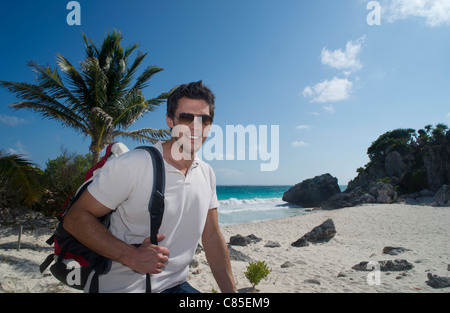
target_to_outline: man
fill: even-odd
[[[111,270],[107,274],[99,276],[99,292],[145,292],[146,273],[152,274],[151,279],[152,292],[198,292],[186,282],[189,266],[200,238],[213,274],[222,292],[235,292],[236,288],[230,265],[228,249],[218,226],[216,184],[214,172],[210,166],[195,157],[195,153],[201,146],[205,140],[214,116],[215,98],[212,92],[200,82],[183,85],[176,89],[167,100],[167,124],[172,130],[172,138],[165,143],[159,142],[154,145],[162,153],[165,164],[166,179],[165,194],[165,209],[163,219],[158,237],[159,245],[152,245],[149,238],[150,224],[148,205],[153,178],[153,170],[151,156],[144,150],[133,150],[107,163],[65,217],[64,226],[74,237],[94,251],[112,260]],[[109,213],[113,209],[109,231],[96,219]],[[132,244],[142,244],[138,249]]]

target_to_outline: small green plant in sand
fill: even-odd
[[[249,264],[247,267],[247,271],[244,273],[246,278],[247,278],[252,285],[253,290],[255,290],[256,285],[258,285],[263,278],[265,278],[271,273],[272,269],[269,268],[265,262],[266,261],[259,261],[255,262],[249,262]]]

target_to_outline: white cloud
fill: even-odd
[[[294,147],[307,147],[310,145],[306,143],[307,142],[301,141],[294,141],[290,144]]]
[[[324,106],[323,108],[326,112],[331,113],[329,114],[335,113],[335,109],[333,105],[331,104],[327,106]]]
[[[447,25],[450,25],[450,0],[385,0],[382,5],[383,11],[382,15],[386,16],[388,21],[393,22],[397,20],[402,20],[413,17],[425,18],[426,24],[431,27],[435,27]]]
[[[353,83],[344,77],[344,79],[335,77],[331,80],[326,80],[318,83],[312,87],[308,86],[303,90],[303,96],[312,98],[312,102],[326,103],[327,102],[335,102],[345,100],[349,98],[352,89]]]
[[[301,130],[309,130],[311,129],[310,126],[306,125],[300,125],[296,126],[296,129]]]
[[[11,116],[2,114],[0,114],[0,124],[5,124],[11,126],[15,126],[26,123],[26,120],[22,118],[19,118],[15,116]]]
[[[447,113],[446,117],[449,118],[450,118],[450,112],[448,113]]]
[[[15,143],[14,148],[10,148],[6,149],[6,153],[11,154],[17,154],[21,155],[26,158],[31,158],[31,154],[27,151],[26,147],[19,141]]]
[[[355,71],[360,70],[362,66],[358,58],[362,45],[365,40],[365,35],[355,41],[351,41],[351,40],[347,42],[345,52],[340,49],[333,51],[328,50],[325,48],[322,49],[321,56],[321,60],[322,64],[341,70],[345,70],[346,75],[349,75],[351,71]]]

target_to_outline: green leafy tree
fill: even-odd
[[[84,182],[87,171],[91,168],[92,158],[92,154],[78,155],[73,152],[69,152],[67,148],[62,148],[62,153],[56,159],[46,161],[46,166],[41,179],[42,183],[46,188],[46,190],[42,200],[38,205],[37,209],[47,215],[54,215],[60,213],[66,201],[80,186]]]
[[[63,75],[63,79],[56,69],[40,65],[33,61],[29,61],[28,65],[36,75],[36,84],[22,82],[0,81],[1,86],[16,94],[21,101],[9,105],[13,110],[26,109],[36,112],[45,118],[57,120],[65,126],[72,128],[84,136],[91,138],[90,151],[93,155],[93,164],[98,163],[100,151],[117,137],[121,136],[144,142],[155,142],[160,139],[166,139],[169,133],[169,129],[159,129],[147,128],[129,131],[128,129],[132,124],[146,113],[153,111],[169,96],[170,91],[148,100],[143,95],[142,90],[149,85],[149,80],[164,69],[154,66],[149,66],[134,80],[135,73],[147,55],[139,51],[133,61],[129,58],[132,52],[139,47],[137,43],[127,48],[122,47],[122,34],[118,31],[112,31],[106,37],[100,47],[95,46],[83,33],[86,57],[80,64],[80,70],[76,69],[63,55],[58,54],[56,63]]]
[[[394,129],[396,130],[386,132],[382,135],[368,148],[367,153],[372,163],[378,161],[384,157],[391,151],[397,151],[403,154],[409,152],[413,142],[415,142],[415,138],[416,132],[414,129]]]

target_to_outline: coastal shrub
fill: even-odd
[[[415,170],[417,171],[413,171],[405,172],[402,177],[400,181],[399,187],[401,192],[404,193],[409,193],[418,192],[428,187],[427,176],[425,171],[423,170]]]
[[[252,288],[255,289],[255,286],[259,284],[262,279],[265,278],[271,273],[272,269],[268,268],[267,264],[263,261],[258,261],[256,262],[249,262],[249,264],[247,267],[247,271],[244,273],[246,277],[252,285]]]
[[[62,154],[53,160],[48,160],[46,163],[46,168],[43,172],[42,182],[45,187],[46,191],[36,209],[41,212],[50,216],[54,216],[58,214],[67,198],[83,183],[87,171],[91,168],[92,154],[78,155],[76,153],[70,152],[66,149],[62,148]]]

